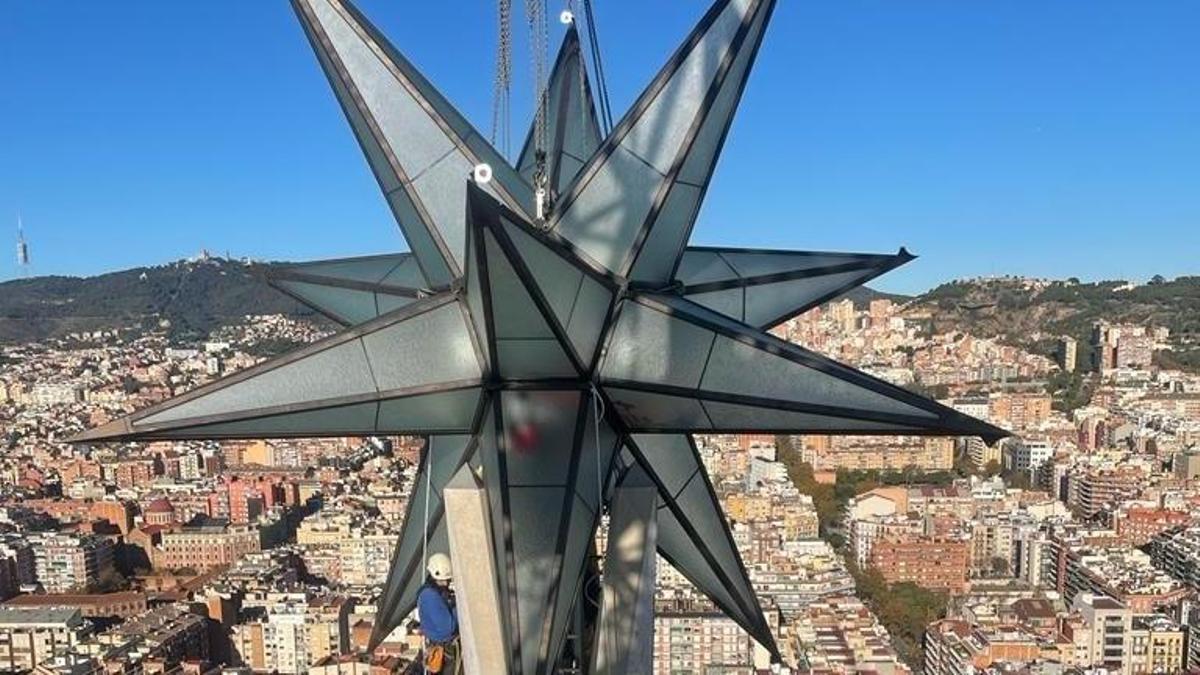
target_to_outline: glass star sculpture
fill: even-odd
[[[658,553],[766,649],[779,653],[691,434],[868,434],[979,436],[991,442],[1007,432],[771,335],[767,330],[911,259],[904,250],[887,255],[692,247],[687,242],[776,0],[717,0],[612,131],[601,137],[576,30],[569,27],[546,88],[545,124],[530,134],[514,167],[346,0],[293,0],[295,11],[412,252],[290,265],[273,276],[272,284],[345,326],[339,334],[83,434],[75,440],[222,439],[370,435],[425,435],[428,440],[378,612],[373,645],[386,636],[410,613],[423,578],[423,540],[431,550],[448,550],[441,489],[462,464],[478,468],[488,496],[504,633],[511,646],[509,673],[549,673],[586,608],[584,582],[595,575],[595,533],[618,476],[636,467],[658,486]],[[533,177],[540,148],[553,209],[543,221],[534,219]],[[473,180],[474,167],[489,165],[491,180]]]

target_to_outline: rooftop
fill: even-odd
[[[83,621],[80,611],[75,608],[53,607],[26,607],[0,606],[0,625],[17,626],[53,626],[57,627],[75,625]]]

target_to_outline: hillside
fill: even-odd
[[[854,302],[857,309],[866,309],[871,300],[882,299],[887,299],[897,303],[905,303],[913,299],[911,296],[897,294],[878,291],[866,286],[861,286],[849,291],[839,298],[839,300],[849,299]]]
[[[268,265],[211,258],[203,260],[180,261],[160,266],[132,269],[88,278],[53,276],[0,282],[0,342],[36,341],[77,332],[120,327],[153,326],[164,320],[169,321],[171,336],[183,339],[206,334],[214,328],[249,314],[286,314],[296,316],[313,316],[311,310],[268,286],[262,278],[262,272]]]
[[[1135,285],[1122,281],[1080,283],[1075,280],[1059,281],[1038,281],[1016,278],[958,281],[944,284],[914,299],[909,307],[914,311],[930,313],[935,331],[963,330],[981,337],[995,337],[1045,355],[1053,355],[1057,338],[1070,335],[1079,341],[1079,359],[1085,364],[1090,357],[1091,326],[1097,321],[1126,322],[1165,327],[1171,331],[1171,350],[1157,353],[1155,358],[1166,367],[1182,366],[1192,370],[1200,369],[1200,275],[1168,280],[1157,278],[1149,284]]]
[[[51,276],[0,283],[0,342],[35,341],[81,331],[120,327],[152,326],[168,320],[172,336],[182,339],[201,336],[247,314],[282,314],[298,317],[314,317],[314,312],[267,285],[262,276],[272,263],[253,263],[213,258],[126,270],[89,278]],[[860,307],[876,297],[907,304],[910,313],[929,313],[935,332],[965,331],[981,337],[996,337],[1039,353],[1054,355],[1056,339],[1066,334],[1078,338],[1081,362],[1088,362],[1091,325],[1098,320],[1127,321],[1170,328],[1173,349],[1155,354],[1161,364],[1200,370],[1200,277],[1192,276],[1135,286],[1124,282],[1035,281],[1018,278],[954,281],[915,297],[885,294],[863,286],[845,295]]]
[[[181,339],[202,336],[219,326],[235,321],[247,314],[282,314],[298,317],[314,317],[314,312],[266,284],[262,275],[273,263],[249,263],[219,258],[179,261],[160,266],[136,268],[88,278],[53,276],[16,280],[0,283],[0,342],[12,343],[43,340],[82,331],[155,325],[164,320],[169,321],[171,336]],[[885,297],[900,302],[909,298],[878,292],[863,286],[845,295],[862,307],[872,299]]]

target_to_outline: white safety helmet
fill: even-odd
[[[429,558],[427,564],[427,571],[430,577],[436,581],[450,581],[452,577],[451,561],[448,555],[444,553],[434,553]]]

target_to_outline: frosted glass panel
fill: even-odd
[[[891,432],[918,432],[918,428],[890,423],[876,422],[781,410],[777,410],[712,401],[705,401],[703,405],[716,429],[731,431],[755,430],[770,431],[789,431],[794,433],[842,431],[868,433]]]
[[[456,302],[452,302],[363,336],[363,345],[369,358],[374,377],[381,391],[461,380],[477,379],[482,374],[461,309]]]
[[[557,176],[557,182],[550,187],[561,194],[574,177],[584,161],[591,156],[600,143],[600,136],[590,100],[590,93],[580,82],[581,76],[586,77],[580,58],[579,43],[576,32],[567,32],[552,71],[548,87],[548,113],[546,135],[550,142],[546,159],[548,176]],[[517,163],[522,176],[531,182],[535,164],[535,156],[531,129]]]
[[[493,318],[497,338],[553,338],[554,334],[523,283],[517,276],[507,257],[490,232],[485,230],[482,236],[486,249],[488,278],[491,291]]]
[[[555,603],[550,640],[550,654],[560,654],[572,616],[572,609],[578,599],[577,594],[581,584],[589,553],[594,553],[595,517],[577,497],[571,509],[571,522],[563,558],[562,575]]]
[[[382,283],[393,286],[408,288],[426,288],[428,284],[420,272],[420,268],[415,259],[409,255],[405,255],[403,260],[386,276],[382,279]]]
[[[682,434],[638,434],[633,437],[634,442],[649,465],[648,469],[663,484],[670,496],[675,497],[701,468],[687,436]]]
[[[711,331],[680,320],[636,302],[626,301],[621,308],[613,339],[609,346],[602,370],[604,379],[633,380],[685,387],[696,387],[699,383],[714,336]]]
[[[304,303],[346,325],[353,325],[370,320],[378,314],[374,294],[369,291],[286,280],[275,280],[273,284],[295,296]]]
[[[377,403],[367,403],[294,413],[286,413],[238,421],[192,427],[185,427],[174,432],[169,431],[160,433],[164,437],[221,437],[264,438],[286,436],[294,437],[313,436],[330,436],[374,433]]]
[[[742,84],[749,75],[749,65],[766,20],[766,12],[759,11],[752,24],[721,84],[720,92],[710,108],[704,124],[694,140],[690,154],[680,172],[679,179],[697,185],[706,183],[720,147],[741,95]]]
[[[372,283],[379,283],[393,270],[404,261],[410,259],[409,253],[392,255],[321,261],[289,265],[283,268],[283,272],[298,272],[311,275]]]
[[[700,112],[706,94],[752,0],[733,0],[727,5],[640,117],[622,144],[665,174],[669,171],[696,117]]]
[[[580,281],[583,274],[580,270],[553,251],[545,244],[523,229],[502,218],[504,231],[520,254],[524,263],[547,299],[548,303],[561,325],[566,324],[572,310]]]
[[[610,306],[613,301],[613,293],[598,282],[585,275],[582,280],[567,328],[567,334],[582,361],[587,364],[593,356],[604,329]]]
[[[512,529],[513,547],[516,569],[516,599],[518,612],[521,658],[525,673],[536,672],[542,634],[549,602],[558,577],[559,567],[556,550],[560,519],[567,517],[563,512],[565,488],[511,488],[509,496],[512,521],[521,525]]]
[[[650,282],[659,281],[664,282],[669,279],[678,255],[684,247],[699,206],[701,192],[699,188],[677,182],[673,187],[653,222],[649,233],[639,253],[631,275],[635,279]]]
[[[681,430],[702,430],[712,428],[699,402],[694,399],[675,397],[639,391],[606,387],[606,391],[623,422],[634,431]]]
[[[619,439],[607,422],[601,421],[599,428],[600,456],[595,455],[597,429],[594,422],[593,406],[590,395],[585,402],[587,413],[575,486],[576,494],[594,511],[598,502],[605,491],[605,486],[597,481],[597,467],[602,478],[606,476],[612,461],[612,457]]]
[[[421,395],[382,401],[380,405],[378,429],[381,433],[448,432],[465,432],[470,430],[477,411],[480,394],[478,388],[465,390]]]
[[[560,347],[560,343],[553,339],[508,339],[497,341],[498,362],[502,376],[518,379],[559,378],[573,376],[576,372],[570,360]]]
[[[483,270],[480,263],[478,250],[479,242],[477,236],[473,236],[468,243],[467,264],[465,275],[466,300],[469,317],[474,328],[477,341],[483,350],[489,350],[488,339],[489,330],[481,281]],[[487,357],[490,361],[494,361],[495,355],[489,352]]]
[[[517,378],[568,377],[578,374],[554,334],[548,320],[533,299],[525,281],[517,275],[511,262],[490,231],[485,230],[482,235],[487,253],[487,268],[492,304],[493,323],[497,342],[497,359],[502,376]]]
[[[680,509],[688,521],[696,531],[699,545],[707,549],[730,582],[739,597],[749,606],[754,606],[754,596],[748,582],[740,571],[740,559],[729,534],[727,521],[715,497],[709,489],[706,480],[701,476],[688,483],[677,497]]]
[[[828,266],[862,262],[863,256],[851,254],[792,252],[725,252],[721,255],[742,277],[750,277],[790,272]]]
[[[430,237],[429,228],[438,231],[457,267],[463,264],[465,230],[462,216],[467,172],[479,160],[493,165],[495,184],[503,187],[518,208],[527,209],[530,201],[528,186],[445,99],[367,23],[324,0],[302,0],[309,6],[331,45],[315,44],[326,73],[347,109],[347,113],[414,252],[420,257],[431,284],[445,284],[450,281],[443,258]],[[429,219],[422,219],[403,195],[405,188],[379,145],[385,145],[412,188],[417,192]],[[344,70],[336,68],[326,51],[333,50]],[[363,111],[375,122],[375,129],[370,129],[363,118]],[[352,84],[358,97],[349,95],[348,83]]]
[[[697,546],[682,527],[673,513],[667,509],[658,509],[658,550],[669,560],[671,564],[728,615],[745,628],[753,625],[728,589],[723,584]]]
[[[418,174],[436,161],[452,148],[452,144],[430,116],[363,40],[327,1],[311,0],[313,8],[369,111],[379,125],[393,152],[410,176]]]
[[[937,417],[921,409],[895,400],[862,386],[816,370],[750,345],[722,336],[717,336],[701,387],[705,390],[815,404],[865,409],[931,418]]]
[[[717,253],[706,250],[685,249],[675,278],[686,285],[690,285],[734,279],[738,276],[729,265],[725,263]]]
[[[408,187],[388,192],[386,198],[396,220],[401,228],[410,249],[420,262],[424,276],[428,279],[429,286],[448,286],[453,280],[454,276],[450,270],[447,258],[444,257],[433,236],[433,232],[427,224],[424,216],[419,213],[408,192]]]
[[[412,185],[425,209],[441,233],[444,242],[451,252],[460,268],[463,263],[466,234],[465,212],[466,206],[466,184],[473,165],[460,153],[455,152],[448,155],[413,179]]]
[[[635,237],[649,213],[657,186],[664,177],[640,159],[618,147],[576,200],[568,205],[557,228],[560,234],[572,242],[598,263],[611,271],[620,272]]]
[[[566,485],[574,445],[576,425],[580,408],[580,393],[576,391],[508,391],[501,395],[504,423],[507,473],[509,485]]]
[[[409,297],[384,293],[376,293],[376,303],[379,309],[379,314],[384,314],[406,306],[416,301],[416,298]]]
[[[839,273],[746,287],[746,323],[757,326],[767,326],[772,325],[785,316],[795,314],[799,309],[811,307],[824,301],[829,294],[855,287],[858,281],[874,275],[875,269]],[[689,299],[698,300],[698,296],[689,296]]]
[[[218,414],[243,413],[254,409],[314,402],[341,397],[374,393],[374,388],[366,359],[359,341],[352,340],[315,351],[309,348],[307,355],[289,363],[274,367],[234,383],[221,381],[196,398],[141,420],[139,424],[152,424]],[[330,372],[342,373],[344,377],[328,378]]]
[[[689,294],[685,298],[737,321],[743,321],[744,310],[743,305],[745,291],[741,287],[703,293]]]

